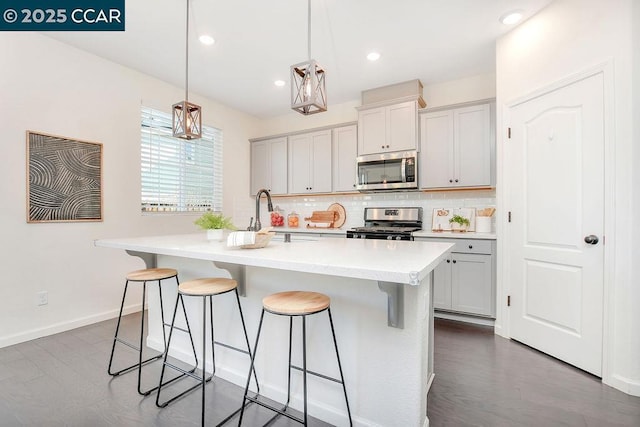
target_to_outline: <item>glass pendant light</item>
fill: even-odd
[[[308,61],[297,64],[291,66],[291,108],[296,111],[306,115],[327,111],[327,101],[325,83],[325,70],[313,59],[311,59],[311,0],[308,0]]]
[[[187,0],[186,17],[186,65],[185,100],[174,104],[172,108],[173,112],[172,126],[173,130],[173,136],[189,140],[194,139],[198,139],[202,137],[202,126],[201,107],[188,101],[188,84],[189,44],[189,0]]]

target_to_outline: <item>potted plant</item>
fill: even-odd
[[[458,231],[462,232],[466,231],[469,226],[470,226],[470,222],[469,219],[460,215],[454,215],[453,217],[449,219],[449,223],[450,223],[452,227],[452,231]]]
[[[225,217],[222,213],[209,212],[206,212],[194,222],[197,225],[203,229],[207,230],[207,239],[212,240],[223,241],[223,231],[226,229],[231,230],[235,230],[236,228],[233,224],[230,218]]]

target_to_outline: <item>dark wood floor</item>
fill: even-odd
[[[435,338],[435,365],[436,377],[428,398],[428,413],[431,426],[598,426],[640,426],[640,398],[630,396],[602,384],[600,379],[519,343],[496,336],[491,328],[445,320],[437,319]]]
[[[491,329],[437,319],[435,341],[436,379],[429,395],[428,412],[432,426],[640,426],[640,398],[631,397],[601,384],[598,379],[520,344],[494,336]],[[200,395],[190,395],[161,410],[155,407],[155,397],[143,398],[136,393],[136,375],[128,374],[113,379],[105,373],[115,321],[111,320],[71,331],[0,349],[0,426],[199,426]],[[238,406],[242,395],[241,388],[217,378],[208,388],[207,403],[207,424],[214,425]],[[245,425],[251,426],[260,425],[270,417],[268,413],[253,410]],[[132,337],[138,326],[135,316],[126,316],[125,327]],[[274,426],[293,426],[298,424],[281,418]],[[311,425],[318,426],[324,424],[315,420]]]

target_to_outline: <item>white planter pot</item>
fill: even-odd
[[[223,239],[223,234],[224,230],[222,229],[210,229],[208,230],[207,231],[207,239],[211,241],[222,241]]]

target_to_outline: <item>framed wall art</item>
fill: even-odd
[[[83,141],[31,131],[27,131],[26,141],[27,165],[27,223],[46,222],[103,221],[102,199],[102,144]]]

